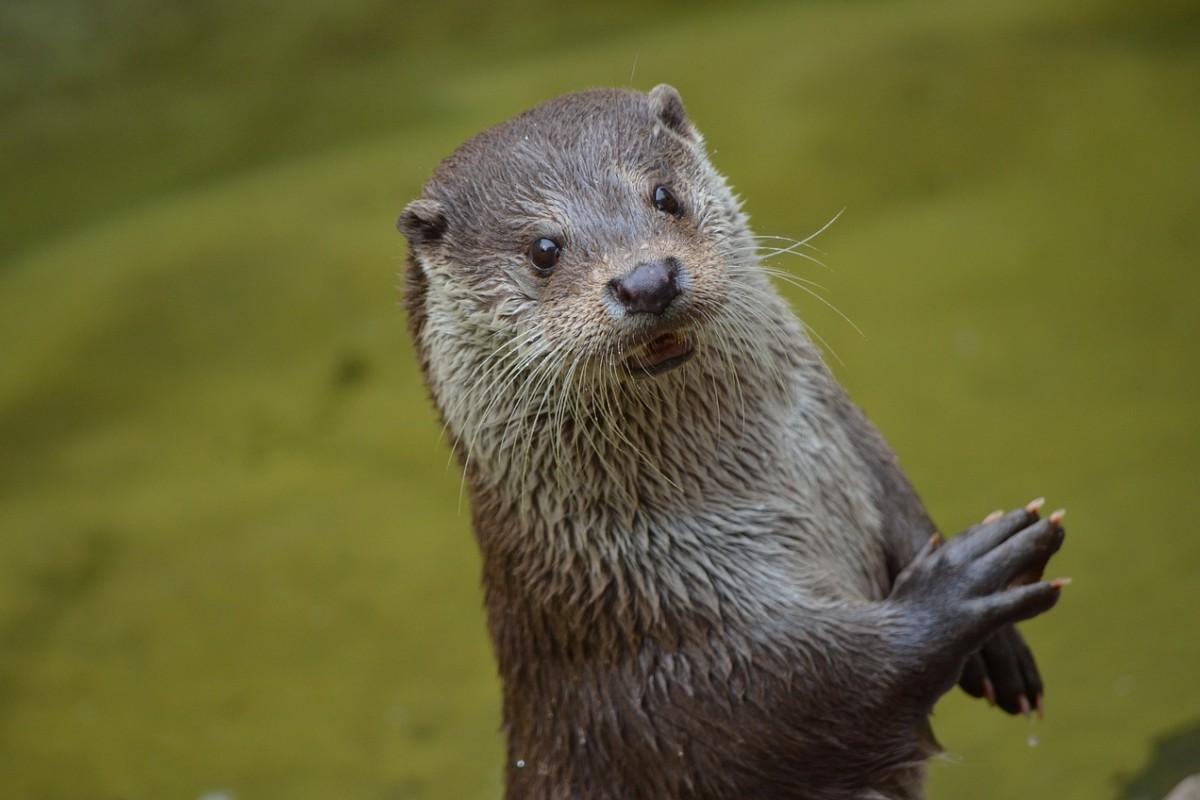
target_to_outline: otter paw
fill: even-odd
[[[1038,514],[1039,500],[1001,516],[993,516],[944,543],[936,535],[897,578],[889,599],[912,609],[930,622],[932,639],[952,648],[962,648],[961,659],[980,649],[987,639],[1003,626],[1044,613],[1056,603],[1066,580],[1043,582],[1040,577],[1049,558],[1061,547],[1065,535],[1060,511],[1042,520]],[[992,655],[997,664],[1001,664],[1000,656]]]
[[[1041,716],[1044,708],[1044,687],[1032,652],[1015,626],[1007,625],[1002,627],[988,639],[980,649],[967,658],[958,684],[964,691],[977,698],[986,698],[991,705],[998,706],[1007,713],[1028,715],[1035,710]]]

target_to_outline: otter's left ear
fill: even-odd
[[[447,229],[447,220],[442,205],[434,199],[419,198],[409,203],[397,220],[396,227],[408,240],[411,249],[434,244],[441,240]]]
[[[649,93],[649,97],[653,111],[661,123],[668,129],[690,141],[697,141],[699,137],[697,132],[688,119],[681,97],[675,88],[667,84],[658,84]]]

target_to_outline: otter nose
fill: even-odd
[[[678,261],[672,257],[655,261],[638,263],[627,275],[612,280],[609,285],[611,293],[629,313],[643,313],[662,314],[669,304],[679,293],[677,278],[679,267]]]

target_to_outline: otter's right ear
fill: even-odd
[[[408,240],[411,249],[434,244],[441,240],[447,230],[447,222],[443,207],[439,202],[426,198],[419,198],[409,203],[399,217],[396,224],[397,228]]]
[[[675,88],[667,84],[658,84],[649,93],[649,97],[654,114],[667,129],[690,141],[699,141],[699,135],[688,119],[681,97]]]

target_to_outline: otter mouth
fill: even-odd
[[[625,362],[628,371],[635,377],[653,377],[674,369],[689,360],[694,353],[692,345],[680,332],[666,332],[635,348],[631,351]]]

